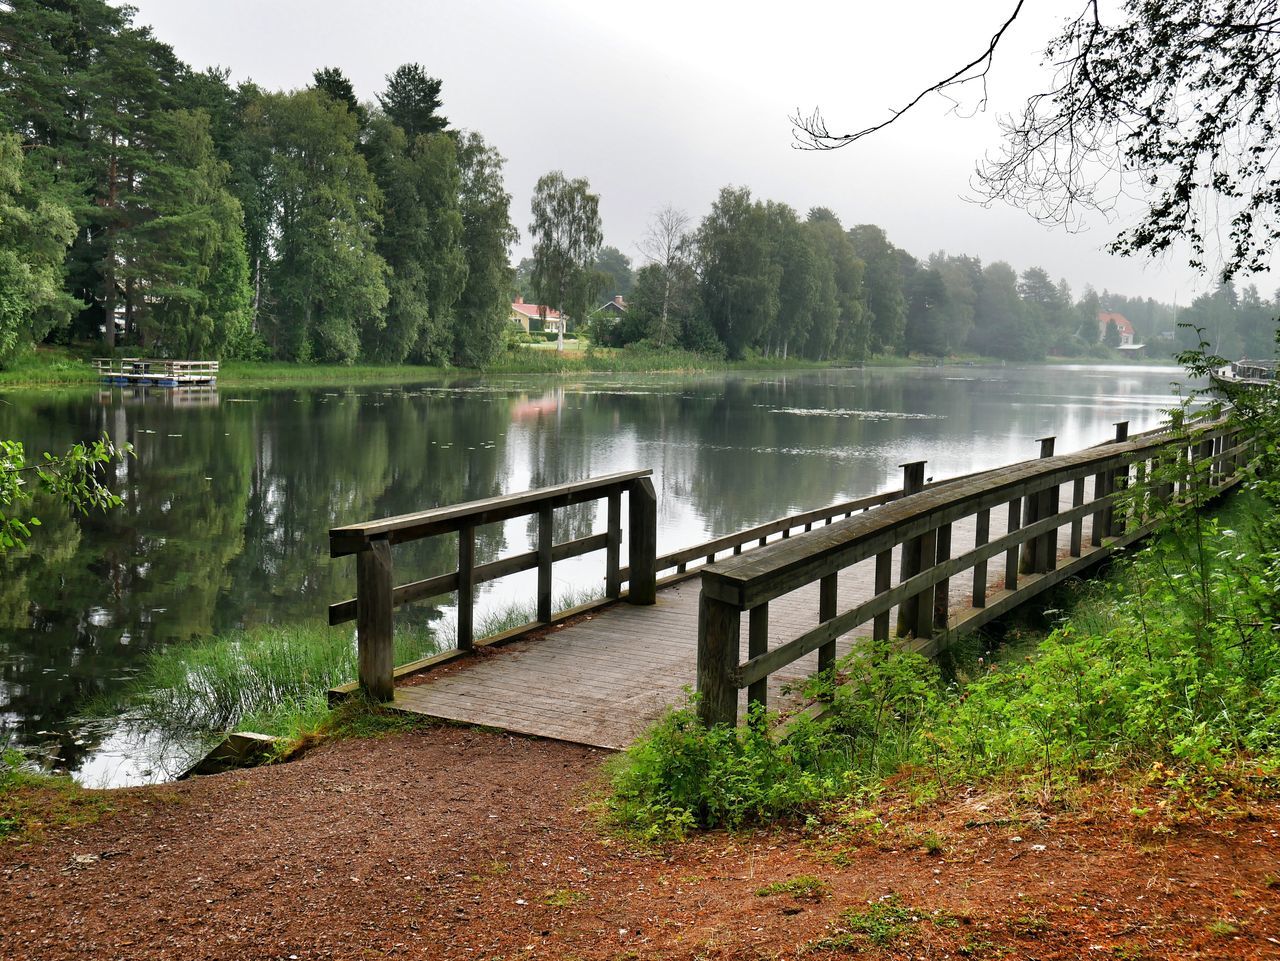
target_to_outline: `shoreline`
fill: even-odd
[[[217,379],[219,387],[331,386],[390,385],[446,378],[521,376],[568,377],[589,374],[700,374],[721,372],[838,370],[874,368],[965,368],[1093,365],[1141,368],[1176,365],[1174,358],[1131,360],[1122,358],[1058,357],[1013,362],[984,357],[918,358],[882,355],[860,362],[819,362],[797,359],[755,358],[734,361],[682,352],[655,354],[612,350],[591,355],[575,352],[563,357],[547,351],[482,368],[436,367],[410,365],[316,365],[271,361],[225,361]],[[101,386],[97,372],[84,360],[66,350],[41,349],[20,359],[11,370],[0,369],[0,393],[19,390],[29,391]]]

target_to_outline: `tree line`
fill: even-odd
[[[233,86],[225,69],[194,71],[133,17],[133,10],[97,0],[10,0],[0,8],[0,357],[46,337],[100,341],[110,350],[121,336],[140,351],[173,356],[273,358],[292,361],[483,364],[501,348],[509,306],[508,250],[516,235],[502,178],[503,158],[477,133],[452,129],[441,111],[440,82],[414,63],[395,69],[373,106],[360,105],[340,69],[319,69],[307,89],[271,93],[248,81]]]
[[[802,217],[786,203],[755,199],[747,188],[725,187],[696,226],[684,213],[667,208],[656,213],[641,247],[648,262],[632,275],[616,268],[616,250],[596,263],[597,276],[625,278],[629,286],[629,309],[623,322],[599,329],[598,336],[618,345],[637,342],[720,352],[736,358],[752,353],[768,356],[860,360],[876,354],[939,356],[973,354],[1019,361],[1059,356],[1107,355],[1097,316],[1103,310],[1122,312],[1142,339],[1151,339],[1175,327],[1175,309],[1149,298],[1129,298],[1087,286],[1077,299],[1064,279],[1054,282],[1046,270],[1032,266],[1019,273],[1004,261],[984,264],[976,257],[936,252],[923,260],[894,245],[880,226],[864,224],[846,228],[829,208],[815,207]]]

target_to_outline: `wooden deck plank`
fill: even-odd
[[[695,683],[699,579],[695,577],[661,588],[652,607],[619,603],[534,640],[519,641],[459,663],[460,667],[398,688],[394,705],[399,709],[444,719],[614,749],[624,747],[647,729],[670,706],[684,703],[686,689]],[[818,584],[809,584],[770,602],[770,650],[818,625]],[[873,596],[875,561],[868,560],[841,571],[836,581],[840,610]],[[770,706],[785,704],[784,689],[816,671],[818,654],[815,650],[767,678]],[[976,527],[971,520],[954,525],[953,551],[966,550],[976,542]],[[952,579],[949,592],[954,607],[967,602],[973,585],[964,575]],[[837,654],[842,657],[872,631],[869,623],[838,639]],[[988,578],[993,585],[1004,580],[1003,554],[989,563]],[[1005,508],[992,509],[992,529],[1002,529],[1007,519]],[[746,623],[744,619],[740,650],[746,652]],[[740,708],[745,710],[746,690],[740,691]]]

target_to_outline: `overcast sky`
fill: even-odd
[[[839,151],[816,153],[793,150],[789,113],[821,105],[833,130],[865,126],[977,53],[1009,12],[1013,0],[918,0],[894,5],[868,2],[647,0],[643,3],[602,0],[363,0],[357,3],[328,0],[132,0],[138,18],[196,69],[218,64],[271,90],[306,86],[315,67],[339,66],[347,73],[361,99],[372,99],[396,65],[414,60],[442,79],[445,113],[454,126],[477,130],[504,154],[515,222],[523,234],[513,257],[528,254],[529,196],[538,177],[552,169],[587,178],[599,194],[606,241],[640,261],[636,246],[654,209],[670,203],[700,220],[723,185],[748,185],[756,196],[787,202],[803,215],[811,206],[830,206],[847,226],[867,222],[882,225],[894,243],[920,257],[939,249],[1009,262],[1020,271],[1036,264],[1069,281],[1077,297],[1084,284],[1184,304],[1209,285],[1175,256],[1158,263],[1112,258],[1101,251],[1116,227],[1099,219],[1081,234],[1047,229],[1011,207],[985,209],[965,200],[974,162],[997,144],[996,117],[1015,108],[1045,80],[1039,52],[1070,5],[1038,4],[1017,23],[995,65],[987,112],[960,118],[937,98],[875,137]]]

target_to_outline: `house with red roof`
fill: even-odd
[[[560,330],[563,319],[559,311],[546,306],[525,303],[521,295],[511,304],[510,322],[519,324],[525,332],[544,330],[550,332],[556,332]]]
[[[1135,345],[1136,335],[1133,327],[1130,321],[1120,313],[1099,311],[1098,318],[1099,341],[1105,341],[1108,326],[1113,324],[1117,327],[1119,334],[1119,347],[1131,347]]]

